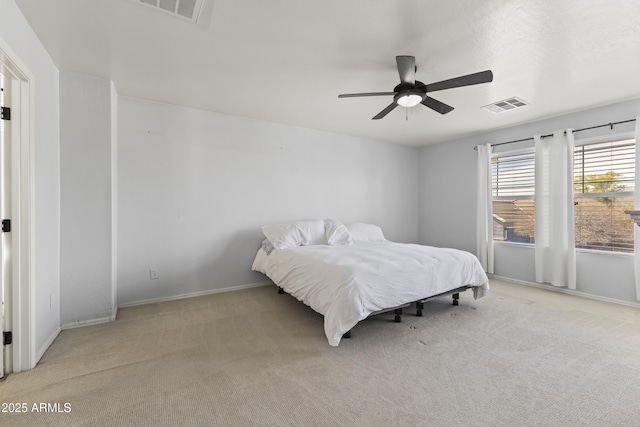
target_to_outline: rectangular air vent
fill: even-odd
[[[515,109],[529,105],[526,101],[516,97],[512,97],[507,99],[483,106],[482,108],[488,111],[496,114]]]
[[[173,15],[196,23],[201,11],[203,0],[132,0],[138,3],[143,4]]]

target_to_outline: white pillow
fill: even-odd
[[[262,227],[263,233],[275,249],[283,249],[305,245],[318,245],[327,243],[325,233],[324,224],[324,220],[307,220],[293,223],[268,225]]]
[[[294,223],[284,224],[267,225],[262,227],[263,234],[271,243],[275,249],[285,249],[302,245],[304,240],[302,235]]]
[[[348,245],[353,244],[354,241],[346,226],[340,222],[332,218],[324,219],[324,227],[326,236],[326,240],[329,245]]]
[[[295,224],[301,235],[303,240],[302,245],[318,245],[327,244],[327,240],[325,234],[325,225],[323,220],[306,220],[296,222]]]
[[[376,225],[372,224],[360,223],[347,224],[347,228],[353,238],[357,242],[377,242],[386,241],[386,240],[380,227]]]

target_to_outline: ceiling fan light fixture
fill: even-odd
[[[410,108],[415,106],[421,103],[425,98],[427,94],[414,90],[405,91],[395,94],[394,101],[399,105],[406,108]]]
[[[413,94],[406,94],[398,98],[396,102],[401,106],[406,108],[410,108],[420,104],[423,99],[419,95]]]

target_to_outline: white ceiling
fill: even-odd
[[[15,0],[59,69],[112,79],[119,94],[316,129],[417,146],[452,140],[478,133],[628,99],[640,98],[640,0],[325,0],[319,1],[283,0],[205,0],[199,23],[195,24],[128,0]],[[392,101],[392,97],[337,99],[339,93],[391,91],[399,81],[395,60],[396,55],[415,55],[418,81],[429,83],[489,69],[495,74],[493,83],[435,92],[431,96],[456,108],[445,116],[419,105],[411,109],[398,108],[381,120],[370,119]],[[488,113],[479,107],[517,95],[532,105],[502,114]]]

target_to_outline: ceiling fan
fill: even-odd
[[[415,74],[417,70],[415,63],[415,56],[396,56],[396,61],[401,83],[394,88],[392,92],[383,92],[344,94],[337,95],[339,98],[377,96],[394,96],[393,102],[371,119],[376,120],[384,117],[399,105],[408,108],[421,104],[441,114],[447,114],[455,108],[434,99],[427,95],[427,93],[447,89],[478,84],[491,82],[493,79],[493,72],[489,70],[445,80],[427,85],[419,81],[415,80]]]

